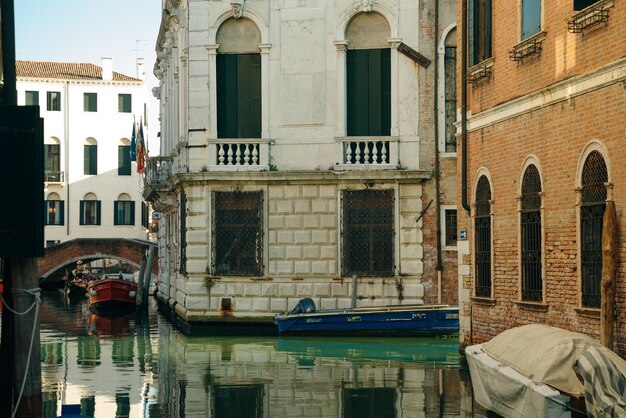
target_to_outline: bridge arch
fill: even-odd
[[[86,263],[100,259],[114,259],[128,263],[139,270],[144,255],[150,246],[154,247],[154,256],[151,268],[152,282],[158,275],[158,257],[156,244],[150,241],[135,239],[103,238],[94,239],[86,238],[80,238],[53,245],[45,248],[44,256],[37,260],[38,273],[41,285],[52,285],[64,275],[66,270],[71,271],[79,259]]]

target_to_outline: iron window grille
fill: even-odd
[[[475,254],[476,296],[481,297],[490,297],[492,288],[491,265],[491,209],[490,205],[491,197],[491,191],[489,181],[486,176],[481,176],[478,182],[476,194],[475,235]]]
[[[521,247],[522,301],[542,302],[543,298],[542,263],[542,231],[541,214],[540,210],[541,206],[541,182],[538,170],[535,165],[529,165],[524,174],[522,185],[521,208]]]
[[[455,128],[456,117],[456,46],[446,46],[445,49],[444,61],[445,81],[445,152],[456,152],[456,126]]]
[[[609,16],[609,10],[614,4],[614,0],[589,1],[591,0],[574,0],[574,11],[578,11],[568,21],[568,31],[572,33],[582,33],[595,27],[602,24],[606,26],[608,24]]]
[[[394,276],[394,190],[344,190],[342,194],[342,271],[343,276],[350,276],[356,274],[360,276]]]
[[[607,168],[603,157],[599,152],[593,151],[588,156],[583,167],[582,178],[582,195],[580,212],[581,232],[581,256],[582,278],[582,307],[600,308],[601,304],[602,249],[602,240],[603,218],[605,210],[605,203],[607,196],[606,183],[608,179]]]
[[[226,275],[253,275],[258,276],[262,275],[263,265],[262,216],[262,192],[245,192],[236,191],[232,192],[213,192],[212,207],[212,237],[213,259],[213,270],[215,274]]]

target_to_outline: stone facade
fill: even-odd
[[[372,262],[358,278],[358,306],[404,303],[456,303],[456,244],[438,249],[438,236],[445,225],[439,213],[455,205],[455,152],[441,153],[440,164],[436,166],[437,117],[443,117],[443,99],[437,102],[436,92],[444,97],[440,82],[443,48],[435,48],[454,27],[454,1],[445,1],[438,4],[439,30],[435,31],[435,2],[405,5],[390,2],[310,1],[285,5],[274,1],[249,2],[234,10],[229,2],[189,1],[167,1],[157,47],[158,61],[154,71],[162,83],[155,92],[161,99],[161,156],[149,161],[144,195],[162,215],[159,225],[160,284],[158,295],[184,322],[193,323],[224,319],[263,321],[294,306],[301,297],[312,297],[320,308],[348,307],[352,302],[352,270],[348,265],[346,193],[387,193],[391,204],[371,213],[384,213],[389,235],[368,231],[369,252],[384,240],[384,274],[377,274]],[[351,113],[345,94],[353,77],[348,59],[364,50],[388,51],[389,88],[388,99],[388,131],[373,136],[350,133]],[[259,110],[258,133],[248,137],[219,134],[228,121],[219,70],[229,54],[258,60],[259,99],[252,104]],[[253,223],[240,223],[233,237],[218,238],[221,216],[242,208],[243,200],[229,212],[220,208],[220,195],[238,198],[254,194],[259,215]],[[236,263],[230,251],[255,258],[245,274],[223,270],[222,261]],[[244,251],[235,244],[225,252],[223,240],[238,241],[242,230],[254,226],[255,246]],[[403,44],[431,62],[422,65],[399,52]],[[436,183],[435,168],[442,174]],[[375,198],[369,202],[376,207],[380,204]]]
[[[625,40],[626,32],[626,4],[610,1],[597,1],[588,9],[572,12],[572,3],[542,2],[540,33],[522,42],[518,34],[519,12],[512,12],[505,1],[493,1],[491,13],[496,24],[492,27],[493,54],[468,70],[467,172],[466,187],[470,212],[459,209],[459,229],[467,232],[468,240],[459,245],[459,292],[462,311],[462,341],[466,344],[478,343],[488,340],[505,329],[529,323],[544,323],[600,338],[600,301],[590,302],[584,295],[591,276],[588,244],[601,242],[600,236],[590,234],[582,219],[584,210],[589,205],[586,188],[592,183],[585,179],[603,175],[587,171],[594,156],[604,163],[605,177],[598,186],[602,196],[599,207],[603,210],[605,200],[614,202],[617,209],[618,236],[623,237],[626,232],[626,192],[624,110],[626,106],[624,87],[626,80]],[[525,251],[522,222],[525,174],[530,166],[536,167],[540,180],[539,200],[540,237],[535,249],[540,253],[540,285],[536,299],[525,297]],[[476,248],[483,245],[477,241],[476,226],[478,181],[487,178],[490,189],[489,210],[491,232],[489,236],[491,287],[487,294],[478,295],[476,288],[478,277]],[[623,356],[626,351],[626,243],[619,238],[618,249],[616,339],[615,350]],[[594,15],[594,11],[607,16],[608,20],[592,27],[584,27],[586,15]],[[539,41],[541,47],[533,50],[528,45]],[[593,295],[599,297],[599,288],[594,288]],[[463,161],[458,166],[461,173]]]

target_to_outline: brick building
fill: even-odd
[[[459,106],[462,110],[467,97],[467,118],[459,123],[459,142],[465,146],[466,159],[459,158],[458,173],[467,172],[459,180],[459,231],[468,238],[459,242],[459,295],[462,313],[462,344],[482,342],[511,327],[529,323],[543,323],[599,337],[600,325],[602,255],[601,246],[605,201],[614,201],[617,211],[618,239],[616,351],[624,357],[626,353],[626,93],[626,3],[612,0],[589,1],[571,0],[556,1],[520,0],[512,10],[510,2],[469,0],[457,4],[459,22],[463,22],[463,12],[467,10],[467,54],[458,69],[469,68],[458,80]]]
[[[188,323],[221,320],[225,310],[230,318],[267,319],[294,306],[299,298],[312,297],[320,309],[350,306],[352,276],[359,276],[359,306],[420,302],[457,302],[456,239],[456,152],[453,133],[445,139],[455,115],[454,94],[455,0],[421,2],[307,0],[299,2],[250,1],[167,0],[157,46],[158,59],[155,72],[160,81],[161,123],[161,156],[149,159],[144,195],[162,215],[159,224],[160,283],[158,297]]]

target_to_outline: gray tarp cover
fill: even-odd
[[[510,329],[501,333],[482,346],[483,350],[492,357],[509,366],[521,374],[536,382],[544,383],[564,392],[577,397],[583,396],[584,388],[575,371],[574,365],[581,355],[590,347],[595,348],[611,360],[622,375],[626,376],[626,361],[594,339],[586,335],[540,324],[532,324]]]

